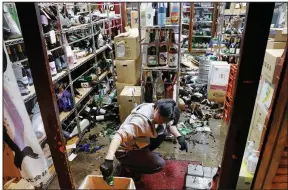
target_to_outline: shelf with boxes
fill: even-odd
[[[113,61],[114,60],[112,39],[122,31],[121,14],[114,11],[112,3],[105,3],[96,6],[91,3],[38,3],[39,8],[41,23],[43,29],[41,34],[46,44],[51,76],[55,89],[55,94],[59,109],[59,116],[62,126],[63,132],[67,131],[76,133],[78,139],[76,143],[80,141],[85,131],[84,129],[93,123],[82,127],[83,119],[81,115],[88,104],[87,99],[92,100],[95,93],[99,93],[99,89],[106,85],[102,82],[113,83],[114,68]],[[20,31],[19,35],[15,35],[5,36],[4,41],[10,60],[13,66],[15,77],[21,82],[21,86],[18,84],[21,91],[23,100],[25,103],[27,111],[30,113],[35,104],[37,96],[34,89],[32,76],[29,67],[29,58],[27,58],[25,50],[25,43]],[[44,143],[46,139],[46,134],[38,139],[40,145]],[[62,100],[64,96],[68,99],[70,103],[65,105]],[[67,145],[72,139],[73,135],[67,138]],[[115,4],[119,6],[121,10],[120,4]]]

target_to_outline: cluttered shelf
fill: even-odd
[[[163,66],[151,67],[145,66],[148,64],[143,64],[142,68],[143,68],[144,71],[177,71],[178,69],[178,67],[173,67]]]

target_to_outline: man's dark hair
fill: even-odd
[[[180,111],[176,103],[173,99],[160,99],[162,100],[158,100],[155,104],[155,109],[158,108],[159,115],[165,118],[168,118],[170,120],[174,120],[173,125],[176,125],[178,123],[180,116]]]

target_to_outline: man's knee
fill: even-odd
[[[165,160],[162,158],[161,157],[157,158],[157,159],[154,164],[155,164],[153,168],[155,169],[153,169],[155,173],[156,172],[157,172],[162,170],[165,166]]]

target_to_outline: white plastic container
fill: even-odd
[[[247,169],[249,173],[253,174],[255,173],[259,157],[258,159],[258,156],[256,154],[260,152],[258,151],[253,150],[255,151],[248,157],[247,162]]]
[[[247,145],[245,150],[243,160],[244,158],[244,163],[247,163],[247,160],[249,156],[253,153],[254,149],[255,142],[253,141],[248,141]]]

